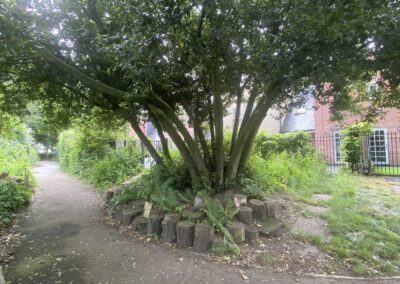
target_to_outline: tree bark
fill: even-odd
[[[159,136],[163,152],[163,154],[166,160],[167,160],[172,163],[172,159],[169,151],[169,147],[167,139],[164,134],[162,127],[159,121],[155,119],[154,118],[153,122],[157,130],[158,136]]]
[[[158,118],[161,124],[167,132],[175,144],[181,154],[183,159],[184,159],[185,163],[189,170],[192,180],[194,180],[198,175],[198,169],[192,156],[191,153],[171,122],[167,118],[163,111],[151,105],[150,106],[152,111]]]
[[[214,116],[212,111],[212,107],[211,96],[210,94],[207,99],[208,100],[208,104],[209,114],[208,113],[209,119],[210,132],[211,144],[211,161],[215,161],[215,131]],[[211,168],[213,168],[213,164],[210,164]]]
[[[150,141],[142,131],[139,126],[135,120],[131,119],[129,121],[133,129],[141,141],[149,152],[152,157],[158,165],[162,165],[163,163],[162,159]]]
[[[243,91],[241,88],[238,92],[237,97],[235,114],[234,123],[232,133],[231,144],[230,153],[232,153],[234,145],[236,141],[238,131],[239,127],[239,123],[241,110],[241,106],[242,96]]]
[[[191,136],[186,127],[175,113],[170,106],[159,97],[153,94],[150,98],[154,102],[158,109],[162,110],[165,115],[172,120],[178,130],[182,135],[185,142],[190,151],[198,169],[201,174],[206,175],[207,173],[205,165],[201,155],[200,149]]]
[[[216,67],[213,67],[212,81],[213,87],[214,101],[214,105],[215,131],[215,186],[217,191],[221,189],[223,185],[224,177],[224,151],[223,136],[224,132],[223,121],[223,103],[221,95],[219,88],[219,84],[220,84],[218,71]]]

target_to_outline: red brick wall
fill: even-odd
[[[322,151],[326,159],[331,163],[334,162],[334,150],[333,136],[335,131],[338,131],[346,125],[360,121],[360,117],[348,117],[343,123],[339,123],[330,121],[330,116],[329,105],[321,105],[316,102],[314,115],[315,121],[315,135],[317,143],[316,147]],[[385,109],[385,115],[378,119],[373,126],[375,128],[382,128],[387,130],[387,145],[389,161],[389,164],[396,165],[400,165],[400,110],[393,108]]]

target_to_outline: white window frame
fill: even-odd
[[[370,136],[368,139],[368,157],[374,164],[381,165],[389,164],[389,159],[388,146],[388,142],[387,129],[385,128],[373,128],[372,130],[372,134],[369,135],[375,135],[376,131],[384,131],[385,157],[385,162],[383,163],[379,163],[375,161],[372,161],[371,157],[371,153]],[[375,146],[376,148],[376,145]]]
[[[339,163],[343,162],[342,160],[342,156],[340,152],[340,142],[338,146],[337,144],[336,137],[336,135],[341,135],[340,132],[341,131],[334,131],[333,134],[333,141],[334,155],[334,159],[335,163],[339,164]],[[340,160],[336,159],[338,158],[337,154],[337,145],[339,151]],[[340,141],[341,143],[341,141],[343,137],[341,137]]]

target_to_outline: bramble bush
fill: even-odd
[[[119,149],[115,149],[115,140],[120,133],[107,130],[96,130],[92,128],[80,127],[76,127],[65,131],[60,134],[58,146],[60,168],[65,171],[78,176],[93,185],[100,190],[122,182],[129,177],[136,175],[141,169],[140,155],[134,143],[130,143],[127,147]]]

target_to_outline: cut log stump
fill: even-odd
[[[248,206],[252,208],[253,212],[253,215],[255,219],[262,221],[266,219],[266,210],[264,202],[256,199],[252,199],[248,201]]]
[[[136,217],[142,215],[144,208],[145,201],[141,200],[136,200],[131,203],[132,215],[134,217]]]
[[[147,234],[152,235],[157,235],[161,234],[162,226],[161,227],[161,222],[163,218],[163,216],[159,215],[150,215],[148,219]]]
[[[259,233],[258,229],[254,226],[246,226],[245,231],[245,238],[247,242],[252,242],[258,240],[259,234]]]
[[[208,225],[199,223],[195,225],[194,234],[193,250],[196,252],[204,252],[208,250],[212,247],[212,243],[214,236],[214,231],[213,227]]]
[[[240,243],[244,242],[245,238],[245,224],[241,222],[236,221],[234,222],[228,223],[226,226],[227,229],[232,236],[235,243]]]
[[[117,222],[121,222],[122,217],[122,213],[123,207],[122,205],[120,205],[116,206],[116,207],[114,215],[114,218]]]
[[[133,227],[135,231],[137,231],[141,234],[147,234],[148,220],[149,219],[139,216],[134,219],[132,223],[132,227]]]
[[[132,215],[132,209],[122,209],[121,218],[121,223],[122,225],[126,225],[127,226],[131,224],[133,216]]]
[[[177,237],[176,230],[177,223],[179,222],[181,218],[180,214],[176,213],[168,213],[166,214],[165,214],[161,224],[162,226],[162,230],[161,237],[165,242],[169,242],[170,243],[175,242]]]
[[[276,202],[272,201],[264,201],[266,207],[266,211],[267,217],[272,218],[277,218],[279,212],[280,204]]]
[[[246,205],[247,199],[247,197],[245,195],[241,194],[234,194],[233,196],[233,200],[235,207],[239,208],[240,206],[245,205]]]
[[[237,215],[237,217],[238,221],[242,222],[246,224],[252,224],[253,222],[253,212],[252,208],[245,206],[241,206]]]
[[[194,222],[190,221],[181,221],[177,223],[177,248],[186,248],[191,247],[193,246],[194,234],[194,229],[195,225]]]

